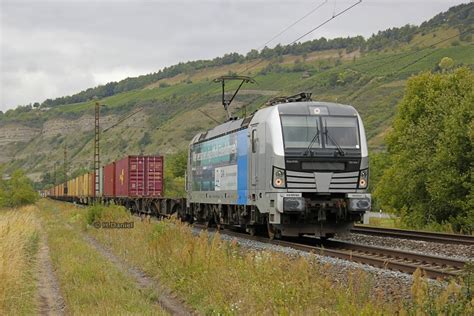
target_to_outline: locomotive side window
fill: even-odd
[[[252,148],[252,153],[256,153],[257,145],[257,139],[256,135],[257,131],[255,128],[254,130],[252,130],[251,140]]]

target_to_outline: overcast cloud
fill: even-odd
[[[257,48],[288,25],[324,1],[294,0],[254,0],[176,1],[104,0],[48,0],[0,0],[0,96],[0,110],[5,110],[19,105],[72,94],[96,85],[156,71],[164,67],[183,61],[212,58],[230,52],[245,53],[253,48]],[[365,0],[360,4],[304,39],[360,35],[369,36],[379,30],[407,24],[418,24],[454,5],[469,2],[452,0]],[[286,44],[357,0],[330,0],[320,9],[269,45]]]

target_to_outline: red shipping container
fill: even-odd
[[[115,162],[113,162],[103,167],[103,175],[104,179],[103,194],[106,197],[114,197],[115,195]]]
[[[118,197],[161,197],[163,192],[163,157],[159,156],[129,156],[121,160],[120,160],[115,163],[115,195]]]

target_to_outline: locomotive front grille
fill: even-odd
[[[357,188],[359,173],[358,171],[354,172],[344,172],[340,173],[324,172],[302,172],[290,171],[286,171],[287,179],[286,177],[288,192],[320,192],[339,193],[356,192]]]

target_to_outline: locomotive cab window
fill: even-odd
[[[312,143],[311,148],[321,148],[321,142],[320,131],[321,131],[319,118],[314,116],[281,116],[282,125],[285,148],[306,148]]]
[[[335,148],[338,146],[342,148],[360,148],[359,144],[358,127],[357,117],[323,117],[324,139],[326,148]]]

